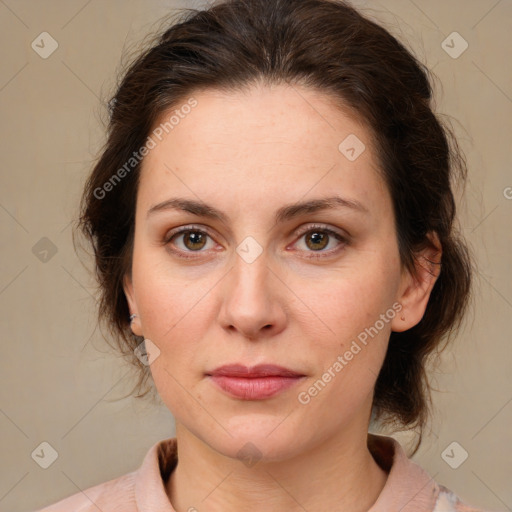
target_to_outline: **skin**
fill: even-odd
[[[367,511],[377,499],[388,477],[366,448],[374,385],[385,356],[390,332],[408,330],[422,319],[436,276],[421,267],[416,279],[402,268],[398,252],[391,198],[378,170],[368,130],[356,119],[337,109],[325,94],[301,87],[256,85],[244,92],[228,93],[208,89],[193,95],[199,104],[152,149],[143,162],[136,209],[136,224],[131,275],[126,275],[124,288],[131,312],[138,316],[132,323],[133,332],[152,341],[161,351],[150,367],[158,393],[175,418],[180,461],[166,485],[169,498],[177,512],[191,509],[227,512],[233,510],[270,511],[336,510]],[[300,372],[306,377],[298,384],[269,399],[253,401],[232,398],[214,386],[204,373],[227,363],[274,363]],[[297,394],[310,388],[361,333],[397,302],[403,307],[308,404],[300,404]],[[343,207],[310,213],[276,224],[273,216],[280,207],[297,202],[336,195],[363,203],[366,213]],[[222,211],[228,219],[220,221],[173,209],[147,215],[151,207],[174,197],[200,200]],[[354,133],[367,147],[355,161],[349,161],[338,149],[339,143]],[[263,252],[249,264],[235,250],[248,235],[255,239]],[[172,229],[192,226],[208,233],[191,241],[179,234],[166,244]],[[258,449],[260,459],[250,467],[236,455],[248,442]],[[421,255],[438,262],[442,251],[434,235],[433,246]],[[346,243],[311,225],[316,224],[349,237]],[[319,243],[308,229],[325,234]]]

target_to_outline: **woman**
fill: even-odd
[[[471,265],[467,249],[454,228],[455,208],[451,180],[465,177],[464,161],[451,134],[432,113],[429,73],[393,36],[346,4],[327,0],[227,0],[201,12],[193,12],[169,28],[129,67],[113,99],[107,145],[85,186],[80,227],[93,244],[102,298],[100,317],[111,326],[121,350],[140,369],[140,387],[150,375],[161,398],[176,419],[176,437],[154,444],[138,470],[67,498],[43,510],[162,511],[410,511],[476,511],[410,460],[394,438],[368,433],[369,423],[422,430],[428,418],[429,388],[425,369],[428,356],[460,325],[470,296]]]

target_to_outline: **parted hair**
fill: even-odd
[[[76,229],[92,246],[99,289],[99,316],[101,325],[106,325],[116,348],[137,368],[139,397],[144,396],[151,386],[140,393],[151,372],[134,354],[134,349],[142,341],[131,333],[127,301],[123,291],[123,277],[130,273],[140,161],[124,173],[121,181],[104,193],[106,184],[145,143],[163,113],[178,107],[197,91],[212,88],[228,92],[242,91],[257,83],[302,85],[324,93],[358,117],[369,129],[379,168],[391,195],[400,257],[403,267],[415,274],[420,263],[416,254],[430,244],[429,234],[436,233],[442,248],[439,276],[432,290],[424,316],[418,324],[403,332],[392,332],[384,362],[376,381],[373,400],[373,417],[380,425],[399,426],[404,429],[419,428],[419,447],[424,427],[430,415],[431,391],[427,368],[430,357],[459,329],[471,296],[472,262],[468,248],[457,227],[454,184],[466,180],[466,163],[450,125],[434,112],[433,74],[386,29],[346,2],[331,0],[222,0],[203,10],[185,9],[180,18],[159,31],[148,48],[140,51],[121,74],[115,93],[109,100],[109,117],[106,142],[85,185]]]

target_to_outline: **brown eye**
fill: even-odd
[[[312,231],[306,234],[306,244],[310,249],[315,250],[322,250],[328,245],[329,241],[329,235],[326,234],[319,231]]]
[[[206,238],[208,235],[198,231],[189,231],[182,233],[183,237],[184,246],[193,251],[202,249],[206,243]]]
[[[295,244],[306,257],[318,258],[331,256],[341,251],[349,243],[349,239],[336,231],[323,226],[314,226],[309,226],[298,233],[299,239]]]
[[[196,253],[205,253],[215,245],[211,236],[206,232],[202,230],[190,227],[175,231],[167,235],[163,243],[168,246],[171,251],[179,256],[188,257],[187,254]]]

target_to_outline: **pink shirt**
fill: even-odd
[[[91,487],[36,512],[118,512],[176,512],[166,495],[165,484],[177,463],[176,438],[170,438],[156,443],[148,451],[141,465],[137,470],[103,483]],[[388,474],[387,482],[377,500],[368,512],[487,512],[465,504],[453,493],[443,486],[436,483],[425,470],[409,459],[400,444],[393,438],[368,433],[368,446],[375,459]]]

